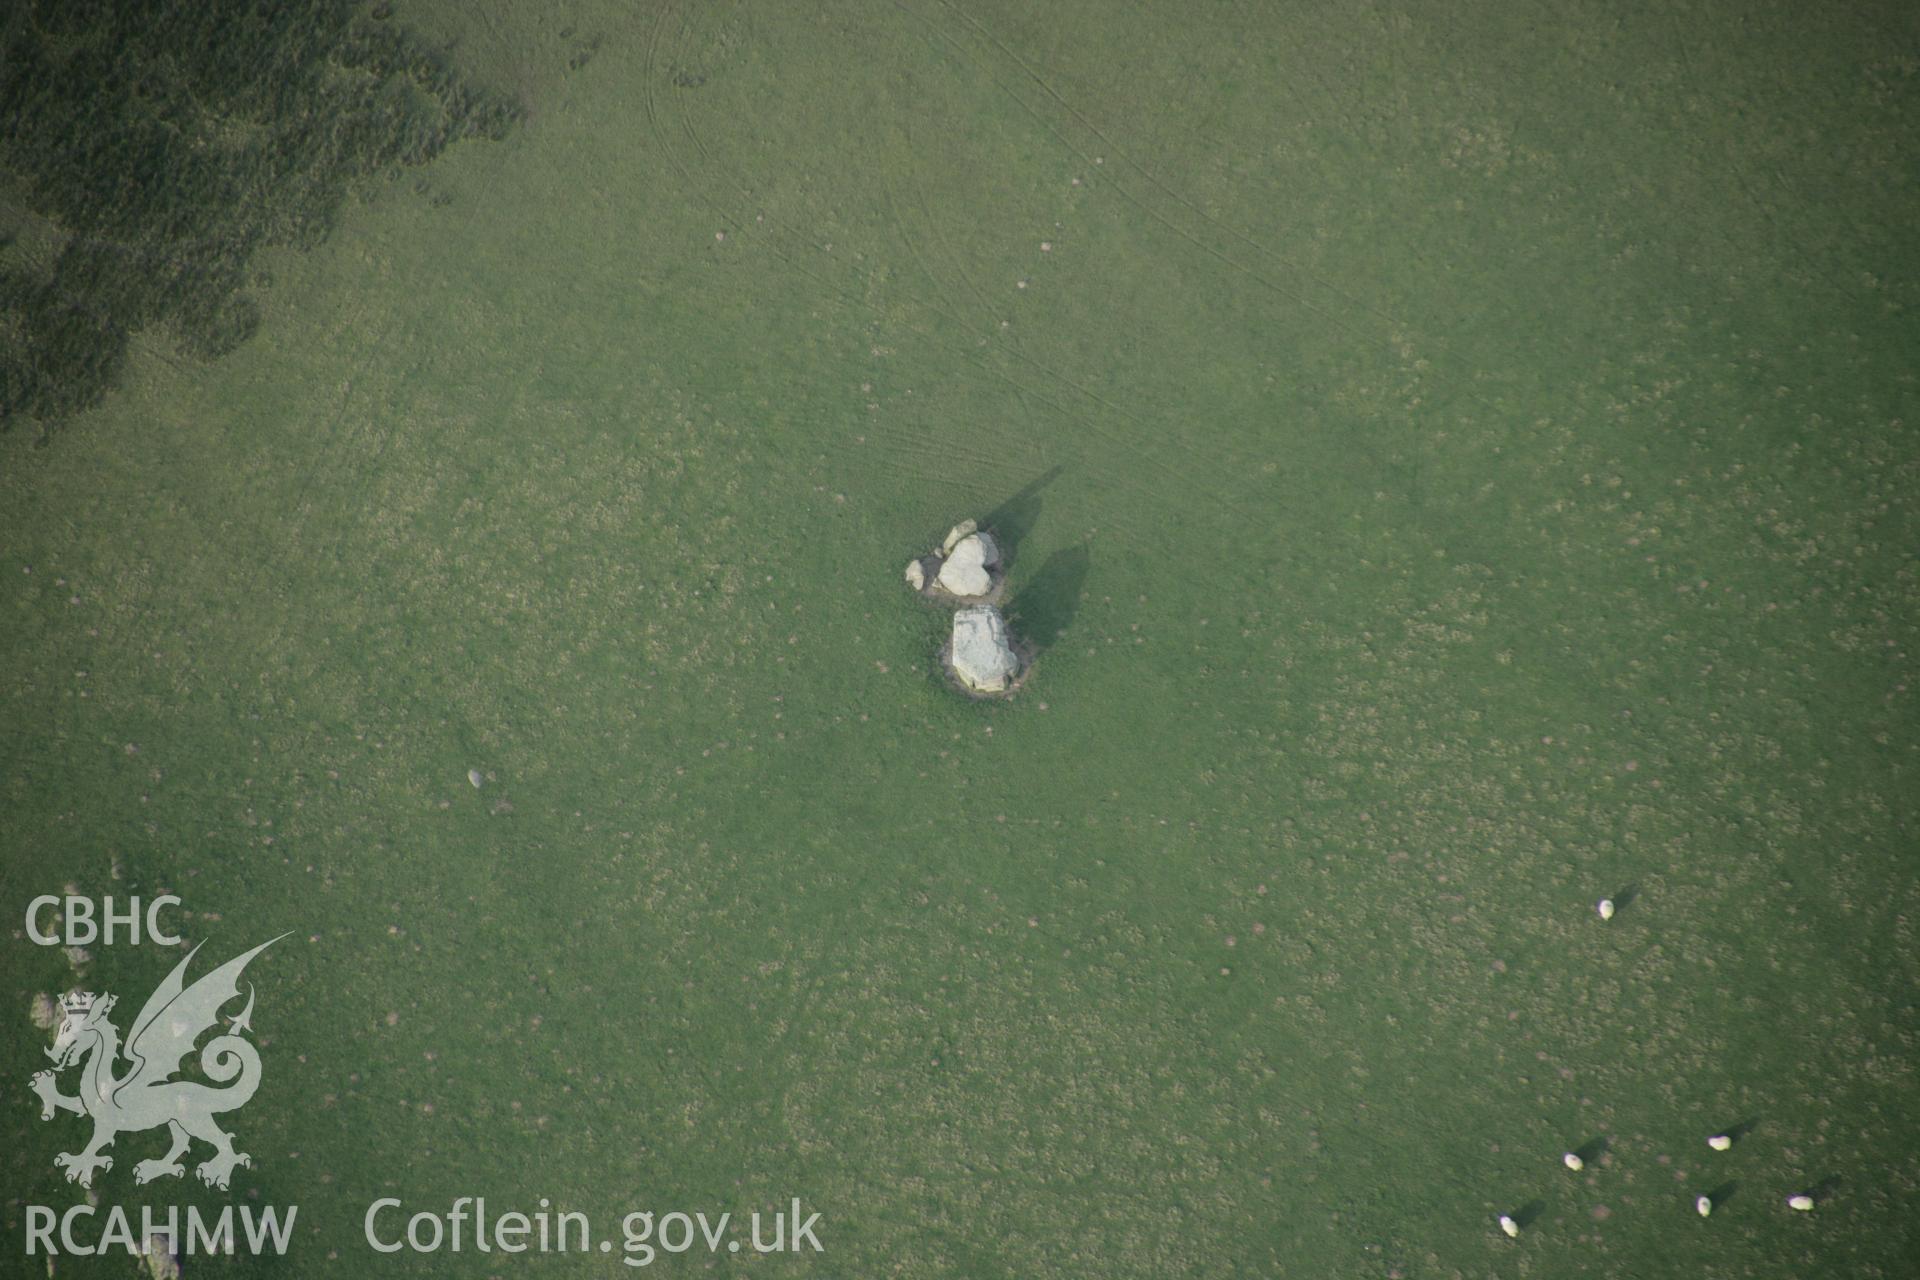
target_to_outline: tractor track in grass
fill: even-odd
[[[917,247],[904,219],[900,214],[892,182],[882,174],[879,184],[886,197],[889,216],[915,270],[926,278],[943,304],[940,310],[957,315],[962,309],[951,300],[951,290],[933,269],[925,254]]]
[[[901,332],[957,355],[1024,396],[1047,403],[1109,449],[1137,453],[1137,445],[1113,432],[1100,418],[1041,396],[1006,369],[981,358],[981,347],[1052,380],[1103,411],[1154,427],[1060,370],[1029,355],[990,332],[982,332],[958,311],[949,296],[930,300],[909,290],[908,298],[974,341],[973,347],[944,338],[929,325],[890,320],[884,308],[805,264],[794,244],[816,253],[823,252],[815,238],[764,212],[753,215],[718,198],[699,181],[673,143],[674,128],[664,119],[669,109],[660,102],[663,53],[669,60],[683,50],[695,29],[684,18],[677,24],[676,41],[670,44],[667,34],[676,10],[664,5],[649,40],[644,72],[644,96],[650,131],[691,195],[742,241],[763,243],[776,258],[850,308],[899,326]],[[1153,460],[1153,483],[1130,478],[1141,467],[1101,468],[1085,457],[1076,461],[1100,472],[1116,488],[1136,490],[1150,502],[1191,508],[1200,504],[1217,504],[1217,485],[1165,454]],[[683,107],[678,132],[688,138],[715,178],[751,202],[753,189],[715,161]],[[897,201],[890,198],[896,229],[918,269],[937,285],[940,278],[904,235]],[[1185,501],[1171,500],[1164,490],[1170,476],[1188,492]]]
[[[1319,280],[1312,274],[1212,218],[1119,149],[1016,54],[976,20],[962,13],[963,19],[1073,120],[1120,160],[1200,222],[1254,248],[1350,306],[1372,311],[1371,307]],[[1107,184],[1144,216],[1158,224],[1202,254],[1217,261],[1235,276],[1251,279],[1283,299],[1358,339],[1381,342],[1295,289],[1291,289],[1202,239],[1195,231],[1179,223],[1109,173],[1102,174]],[[1067,136],[1060,126],[964,48],[957,37],[901,0],[895,0],[895,8],[925,25],[993,83],[1061,145],[1079,159],[1089,172],[1104,168],[1105,149],[1099,158]],[[939,0],[951,12],[954,7]]]
[[[928,201],[925,182],[921,181],[915,161],[918,154],[914,140],[910,118],[903,118],[902,127],[906,148],[907,180],[913,192],[922,217],[930,232],[964,286],[980,304],[987,333],[991,333],[998,322],[1002,308],[996,308],[991,300],[966,271],[964,260],[941,229]]]
[[[1345,291],[1238,228],[1206,212],[1167,181],[1123,150],[1045,77],[984,24],[949,0],[932,0],[995,55],[1007,62],[1071,123],[1101,145],[1105,181],[1140,212],[1240,278],[1244,278],[1370,348],[1396,355],[1401,342],[1412,341],[1435,354],[1422,376],[1489,413],[1502,413],[1501,407],[1476,388],[1473,360],[1450,356],[1407,320]],[[988,54],[970,54],[954,31],[903,0],[894,0],[894,7],[923,25],[989,80],[1077,158],[1090,164],[1095,158],[1037,106],[982,63]],[[1329,296],[1328,303],[1315,302],[1303,289],[1289,287],[1244,259],[1248,251],[1298,276],[1305,286]],[[1188,225],[1154,206],[1113,172],[1116,163],[1171,205]],[[1368,440],[1362,446],[1384,466],[1378,446]],[[1372,318],[1379,327],[1357,323],[1355,314]],[[1209,245],[1202,234],[1209,234],[1223,243]],[[1466,369],[1447,370],[1443,361]],[[1572,347],[1563,339],[1558,344],[1570,352]],[[1409,247],[1424,262],[1417,246]]]
[[[991,342],[1002,317],[990,298],[966,270],[965,260],[942,230],[927,198],[927,186],[920,178],[915,158],[918,154],[913,136],[910,117],[903,117],[902,126],[907,148],[908,181],[913,191],[923,220],[964,286],[980,303],[984,316],[984,327],[977,345],[986,345]],[[1037,428],[1030,399],[1024,392],[1017,397],[1021,412],[1030,431]]]

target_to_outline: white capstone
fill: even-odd
[[[938,583],[944,590],[957,597],[980,597],[989,594],[993,585],[991,569],[999,564],[999,551],[991,536],[983,533],[970,533],[956,542],[939,572]]]
[[[998,610],[990,606],[975,606],[960,609],[955,613],[949,659],[953,672],[963,685],[977,692],[992,693],[1003,692],[1011,683],[1019,670],[1019,661],[1011,646],[1008,629]]]
[[[977,522],[969,518],[952,527],[943,541],[941,549],[942,554],[949,554],[962,539],[974,533],[977,529]]]

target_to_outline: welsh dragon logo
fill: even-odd
[[[120,1134],[167,1126],[172,1147],[161,1158],[141,1160],[135,1167],[136,1183],[184,1175],[181,1158],[196,1138],[215,1149],[194,1171],[209,1186],[226,1190],[234,1167],[251,1164],[250,1156],[237,1150],[214,1117],[240,1108],[253,1097],[262,1075],[258,1050],[246,1039],[255,999],[249,983],[245,1008],[199,1050],[199,1068],[214,1084],[172,1079],[203,1034],[217,1025],[221,1008],[238,996],[241,973],[277,937],[250,950],[185,986],[184,975],[199,946],[185,957],[151,995],[132,1024],[124,1045],[109,1016],[117,1000],[112,994],[70,993],[62,999],[63,1020],[48,1055],[56,1065],[33,1075],[30,1085],[43,1101],[42,1120],[51,1120],[59,1110],[91,1116],[95,1125],[91,1140],[81,1152],[57,1154],[54,1164],[82,1187],[91,1186],[95,1172],[111,1169],[113,1160],[102,1152]],[[60,1094],[55,1074],[77,1064],[81,1069],[78,1095]],[[132,1064],[122,1075],[115,1072],[122,1055]]]

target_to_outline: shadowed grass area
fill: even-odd
[[[1070,628],[1084,594],[1091,567],[1091,555],[1085,547],[1071,547],[1055,551],[1031,576],[1010,603],[1010,611],[1024,639],[1042,653],[1061,639]]]
[[[0,120],[0,218],[10,225],[0,251],[0,430],[21,418],[37,423],[42,444],[60,421],[99,402],[121,373],[130,337],[161,325],[181,352],[204,360],[224,356],[258,328],[258,306],[246,293],[257,251],[273,245],[315,246],[324,239],[356,181],[428,162],[462,136],[503,137],[519,113],[511,103],[459,79],[438,53],[392,23],[392,6],[321,0],[263,6],[239,0],[204,5],[24,3],[11,7],[0,33]]]
[[[344,211],[324,243],[260,249],[259,332],[216,364],[177,366],[136,342],[120,388],[41,448],[0,437],[0,903],[49,892],[181,894],[187,938],[222,956],[292,929],[256,966],[262,1093],[230,1122],[255,1160],[234,1193],[301,1207],[295,1248],[236,1273],[474,1275],[470,1257],[371,1254],[360,1221],[374,1198],[582,1209],[608,1234],[626,1211],[818,1209],[825,1255],[757,1263],[780,1274],[951,1276],[1892,1274],[1914,1249],[1914,858],[1915,282],[1902,176],[1915,140],[1915,20],[1900,9],[1322,7],[656,4],[580,4],[395,7],[464,77],[525,103],[524,124]],[[1011,531],[1008,615],[1043,655],[1017,698],[970,703],[937,679],[938,623],[900,581],[901,565],[962,516]],[[84,1139],[76,1120],[41,1125],[22,1084],[2,1133],[9,1204],[78,1202],[51,1162]],[[97,947],[82,981],[137,1007],[172,953]],[[12,939],[6,976],[17,1010],[74,980],[61,953]],[[211,1194],[129,1181],[149,1139],[126,1136],[103,1195],[129,1206]],[[6,1079],[44,1064],[34,1032],[5,1042]],[[599,1254],[540,1259],[552,1274],[605,1273]],[[1705,1221],[1694,1197],[1738,1183]]]

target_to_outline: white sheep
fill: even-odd
[[[1611,899],[1603,898],[1596,904],[1596,912],[1603,921],[1611,920],[1615,913],[1615,905]]]

